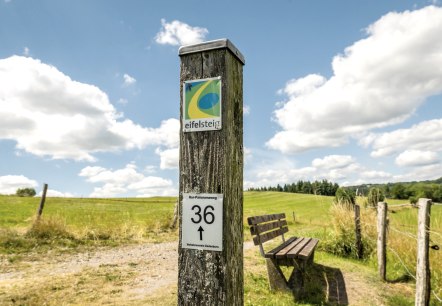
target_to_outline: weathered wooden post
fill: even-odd
[[[227,39],[223,39],[199,44],[181,47],[179,53],[181,60],[180,82],[181,88],[180,171],[179,199],[180,203],[180,238],[178,266],[178,305],[243,305],[243,92],[242,69],[245,59],[235,46]]]
[[[355,237],[357,253],[357,257],[360,259],[364,258],[363,257],[363,250],[362,237],[361,228],[360,211],[360,207],[359,205],[355,205],[354,210],[355,217],[354,215],[355,222]]]
[[[39,207],[37,214],[37,221],[40,220],[41,216],[43,212],[46,196],[47,191],[48,187],[48,184],[45,183],[43,189],[42,195]]]
[[[431,286],[430,281],[429,250],[429,239],[430,217],[432,201],[430,199],[420,198],[418,202],[418,206],[419,210],[418,215],[417,261],[416,274],[416,285],[415,306],[429,306]]]
[[[387,238],[386,231],[386,227],[387,211],[388,207],[387,203],[383,202],[378,202],[377,209],[377,230],[378,234],[377,241],[377,248],[378,270],[381,280],[386,280],[386,242]]]

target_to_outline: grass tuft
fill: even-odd
[[[74,235],[68,231],[65,221],[58,217],[52,216],[47,218],[43,218],[36,220],[28,231],[25,235],[25,237],[38,239],[42,240],[65,239],[75,239]]]
[[[342,205],[339,203],[335,203],[331,205],[330,212],[332,219],[333,230],[326,232],[324,241],[321,241],[321,249],[336,255],[344,257],[357,259],[358,257],[355,235],[355,231],[354,210],[349,208],[348,205]],[[367,259],[371,257],[375,251],[376,245],[376,227],[372,225],[376,223],[376,216],[374,211],[370,209],[361,209],[361,225],[363,250],[363,259]]]

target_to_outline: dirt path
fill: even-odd
[[[90,287],[101,282],[101,286],[118,287],[109,291],[111,292],[124,293],[125,298],[133,301],[145,299],[160,289],[176,285],[177,277],[178,246],[176,242],[169,242],[156,244],[150,243],[103,249],[90,252],[59,256],[48,255],[44,260],[28,260],[24,259],[18,264],[10,263],[6,257],[0,258],[0,305],[9,300],[16,300],[15,295],[20,301],[29,300],[28,296],[22,296],[23,290],[46,291],[53,291],[58,287],[57,283],[61,283],[62,288],[66,296],[75,294],[66,290],[66,283],[76,287],[74,291],[82,291],[78,284],[83,279]],[[248,242],[243,246],[247,249],[252,247],[252,243]],[[105,282],[96,276],[104,276]],[[35,303],[40,301],[41,297],[37,296]],[[45,284],[53,283],[48,289]],[[114,299],[118,297],[115,293]],[[14,305],[15,301],[9,304]]]
[[[177,276],[178,246],[176,242],[155,244],[149,243],[144,244],[102,249],[90,252],[58,256],[50,255],[44,260],[31,261],[24,259],[19,263],[9,263],[6,257],[0,257],[0,305],[7,305],[25,304],[29,305],[90,304],[104,304],[141,305],[153,303],[149,300],[152,296],[159,295],[161,302],[167,295],[171,301],[164,301],[163,305],[174,304],[176,300],[176,292]],[[326,284],[329,300],[342,305],[383,305],[376,290],[372,290],[374,283],[368,280],[357,271],[357,267],[345,271],[328,265],[323,267],[324,275],[329,275]],[[252,242],[246,242],[244,246],[246,256],[250,256],[254,250]]]
[[[23,261],[18,272],[13,265],[8,264],[6,260],[2,262],[2,269],[0,269],[0,283],[6,280],[12,281],[30,275],[34,277],[53,276],[69,273],[75,273],[87,268],[95,268],[105,265],[120,265],[150,261],[152,263],[160,265],[163,261],[170,260],[176,260],[177,256],[177,245],[174,241],[169,243],[133,245],[96,251],[56,257],[49,256],[45,261]]]
[[[44,261],[24,261],[18,266],[9,264],[4,257],[1,262],[0,275],[0,289],[9,289],[14,287],[31,279],[36,282],[50,278],[54,279],[67,276],[73,274],[81,274],[82,271],[93,271],[100,268],[107,267],[137,267],[139,272],[136,276],[136,282],[139,286],[131,287],[130,291],[136,293],[148,295],[163,286],[176,282],[177,278],[177,242],[170,242],[171,243],[133,245],[109,249],[104,249],[96,251],[55,257],[50,256]]]

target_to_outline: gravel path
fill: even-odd
[[[50,256],[44,261],[23,261],[18,267],[14,265],[9,264],[6,259],[2,259],[0,267],[0,288],[12,286],[29,278],[36,279],[45,279],[48,277],[58,277],[78,273],[89,268],[98,268],[104,266],[120,266],[129,265],[140,266],[138,280],[146,294],[150,293],[163,286],[177,281],[177,242],[169,242],[169,243],[133,245],[82,253],[54,257]],[[139,288],[134,288],[135,292]],[[168,269],[161,268],[168,267]]]
[[[156,244],[150,243],[112,248],[105,248],[89,252],[56,256],[50,254],[44,260],[28,260],[24,259],[18,263],[9,263],[6,257],[0,257],[0,304],[2,304],[2,290],[3,294],[3,302],[10,300],[12,295],[8,295],[8,291],[23,292],[35,284],[51,283],[55,280],[73,279],[76,283],[83,275],[92,276],[103,271],[119,271],[129,277],[118,285],[122,295],[119,297],[124,301],[142,301],[152,295],[177,284],[177,278],[178,246],[177,242],[170,242]],[[328,277],[327,286],[330,300],[343,305],[365,305],[368,299],[377,305],[382,305],[376,290],[373,290],[367,280],[356,272],[350,271],[342,272],[336,268],[325,267]],[[253,248],[253,242],[245,242],[244,251]]]
[[[89,252],[56,256],[48,256],[46,260],[30,261],[25,259],[21,261],[19,265],[9,263],[5,257],[0,259],[0,290],[7,290],[15,286],[30,282],[43,282],[51,278],[58,278],[83,272],[89,269],[97,269],[101,267],[118,267],[131,266],[136,267],[137,273],[130,286],[126,289],[128,294],[142,298],[165,286],[169,286],[177,283],[177,276],[178,246],[177,242],[169,242],[156,244],[150,243],[125,246],[114,248],[107,248]],[[254,245],[250,242],[246,242],[243,248],[250,249]]]

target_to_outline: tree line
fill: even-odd
[[[324,179],[325,180],[319,181],[315,181],[313,182],[300,180],[296,182],[289,184],[285,184],[283,185],[277,184],[277,186],[259,187],[256,188],[252,187],[247,190],[250,191],[267,191],[286,192],[291,193],[312,194],[319,195],[334,196],[339,187],[338,183],[334,183]]]
[[[366,196],[371,188],[375,187],[380,189],[384,195],[388,198],[410,200],[412,203],[416,201],[420,198],[427,198],[431,199],[435,202],[442,202],[442,176],[441,178],[434,180],[415,182],[400,182],[396,183],[376,184],[365,184],[357,186],[347,187],[350,188],[359,195]]]

